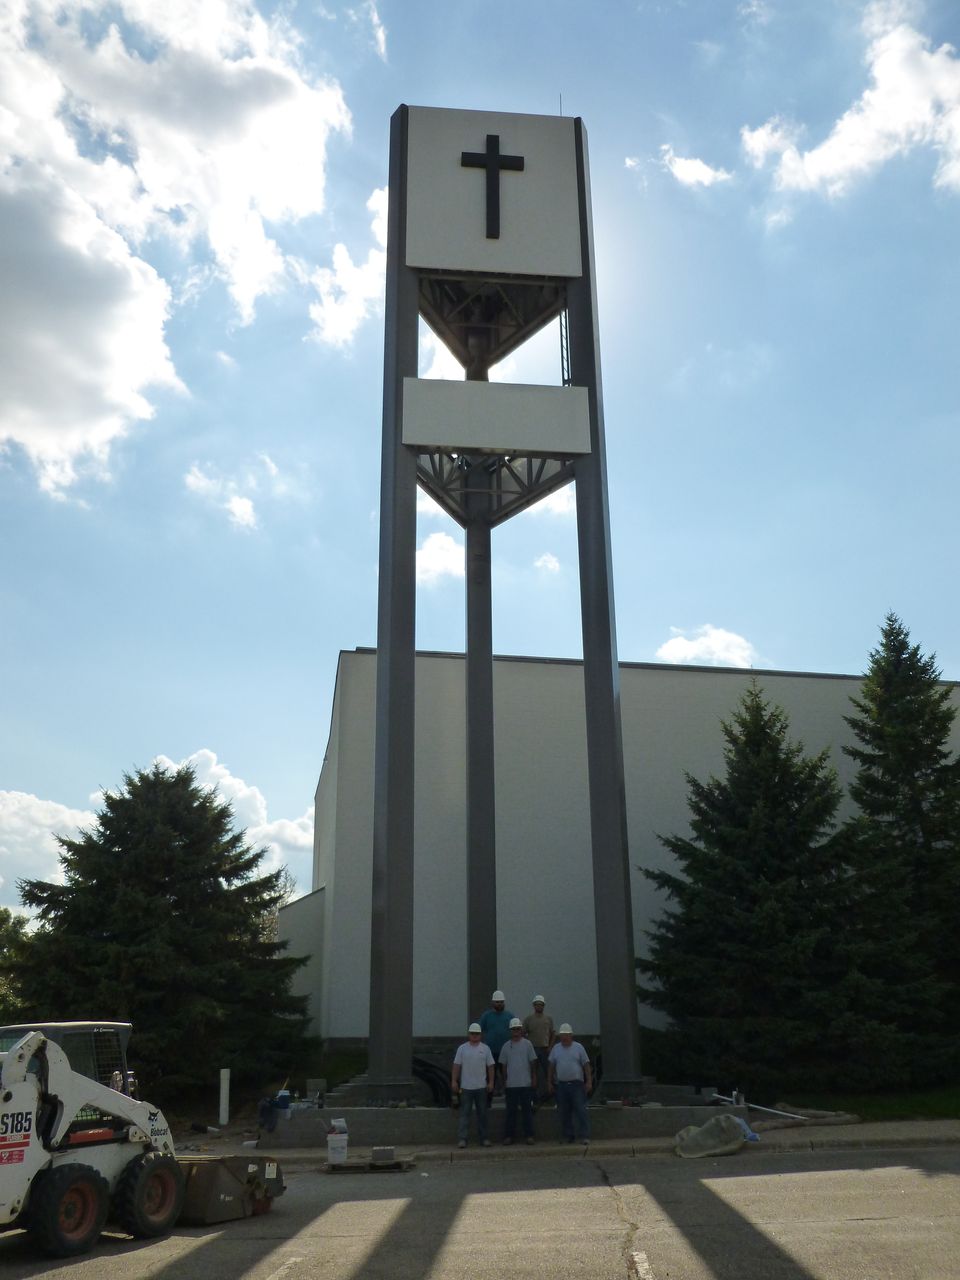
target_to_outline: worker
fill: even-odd
[[[542,994],[538,994],[533,997],[533,1012],[527,1015],[523,1022],[523,1030],[535,1050],[538,1062],[537,1092],[541,1100],[546,1096],[548,1077],[548,1055],[556,1039],[553,1019],[545,1013],[545,1000]]]
[[[499,1063],[500,1050],[509,1038],[509,1030],[510,1022],[514,1015],[505,1008],[505,993],[498,989],[493,992],[491,998],[491,1007],[484,1011],[479,1020],[484,1042],[490,1049],[495,1064]],[[502,1073],[498,1065],[495,1074],[498,1092],[502,1087]]]
[[[521,1113],[525,1141],[529,1145],[534,1144],[532,1107],[536,1072],[537,1057],[533,1045],[523,1034],[523,1023],[515,1016],[510,1023],[510,1038],[501,1048],[499,1062],[505,1074],[505,1092],[506,1112],[504,1145],[510,1145],[514,1140],[517,1112]]]
[[[581,1044],[573,1039],[572,1026],[568,1023],[562,1023],[559,1028],[559,1040],[549,1053],[549,1093],[556,1092],[562,1142],[573,1143],[576,1137],[587,1145],[590,1141],[590,1129],[587,1108],[587,1097],[592,1089],[592,1078],[589,1057]]]
[[[452,1069],[451,1087],[453,1095],[461,1100],[458,1127],[458,1148],[466,1148],[471,1108],[476,1109],[478,1138],[482,1146],[491,1146],[487,1136],[487,1096],[493,1089],[494,1061],[490,1049],[481,1039],[482,1031],[479,1023],[473,1022],[468,1029],[468,1039],[457,1048]]]

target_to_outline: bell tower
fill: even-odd
[[[585,129],[579,119],[400,106],[391,121],[385,334],[374,808],[369,1091],[392,1097],[410,1085],[412,1047],[416,490],[419,484],[466,532],[467,971],[463,1021],[484,1007],[497,981],[496,872],[491,575],[491,530],[571,481],[576,489],[594,900],[605,1087],[614,1093],[635,1092],[640,1070],[632,917],[589,182]],[[556,318],[560,321],[562,386],[490,383],[489,369]],[[418,376],[418,323],[421,316],[465,369],[463,381],[421,380]]]

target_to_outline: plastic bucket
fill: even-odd
[[[329,1164],[341,1164],[347,1161],[348,1135],[329,1133],[327,1137],[327,1159]]]

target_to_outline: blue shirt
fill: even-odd
[[[502,1047],[509,1039],[509,1023],[514,1016],[509,1010],[498,1011],[490,1007],[481,1015],[479,1022],[483,1035],[483,1041],[487,1044],[496,1060]]]

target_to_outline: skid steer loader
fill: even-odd
[[[95,1244],[109,1216],[123,1231],[142,1238],[168,1233],[180,1217],[194,1223],[220,1222],[267,1211],[285,1187],[276,1162],[257,1155],[224,1157],[192,1156],[177,1160],[168,1123],[159,1109],[135,1097],[136,1085],[126,1067],[126,1044],[132,1027],[126,1023],[74,1023],[0,1026],[0,1231],[24,1227],[44,1251],[57,1257],[83,1253]]]

